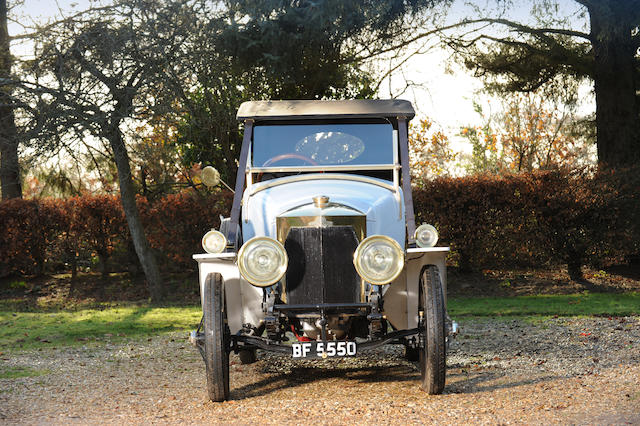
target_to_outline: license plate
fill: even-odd
[[[301,358],[320,357],[324,358],[331,357],[340,357],[355,356],[357,353],[357,346],[356,342],[350,341],[330,341],[328,342],[301,342],[292,344],[292,354],[293,358]]]

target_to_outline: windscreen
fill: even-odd
[[[388,123],[373,123],[369,124],[308,124],[258,125],[254,127],[252,162],[254,167],[281,166],[293,166],[297,167],[319,165],[368,165],[393,164],[393,126]]]

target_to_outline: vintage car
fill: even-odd
[[[235,351],[243,363],[254,362],[257,348],[295,358],[323,357],[327,359],[355,356],[383,344],[404,344],[408,358],[419,363],[422,388],[430,394],[442,393],[445,381],[447,338],[456,333],[457,325],[449,319],[446,309],[446,257],[449,247],[434,247],[439,237],[433,225],[415,225],[410,179],[407,123],[415,114],[410,102],[402,100],[300,100],[244,102],[236,115],[245,125],[233,202],[230,217],[222,220],[220,229],[206,232],[201,243],[206,253],[192,256],[198,262],[203,316],[200,326],[189,338],[204,357],[209,398],[221,402],[229,397],[229,353]],[[202,181],[209,186],[218,185],[219,173],[211,167],[203,169]]]

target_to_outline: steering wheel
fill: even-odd
[[[266,167],[278,162],[288,159],[296,159],[304,161],[314,166],[318,166],[318,163],[312,159],[306,156],[300,154],[292,153],[287,153],[278,155],[267,160],[261,167]]]
[[[273,157],[264,162],[263,167],[267,167],[281,161],[288,159],[296,159],[301,160],[311,165],[316,166],[319,164],[312,159],[306,156],[300,154],[292,153],[281,154]],[[265,173],[261,173],[256,176],[256,181],[261,181],[264,174]]]

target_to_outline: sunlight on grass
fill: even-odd
[[[197,327],[201,316],[201,307],[165,307],[132,306],[128,307],[106,308],[101,310],[89,309],[74,311],[44,312],[16,312],[0,311],[0,351],[73,345],[104,340],[115,341],[127,338],[142,338],[159,332],[189,330]]]
[[[607,293],[583,293],[585,294],[562,295],[547,295],[508,297],[454,298],[448,298],[448,309],[451,317],[470,316],[544,316],[548,315],[569,316],[610,315],[614,316],[625,315],[640,315],[640,293],[611,294]]]

